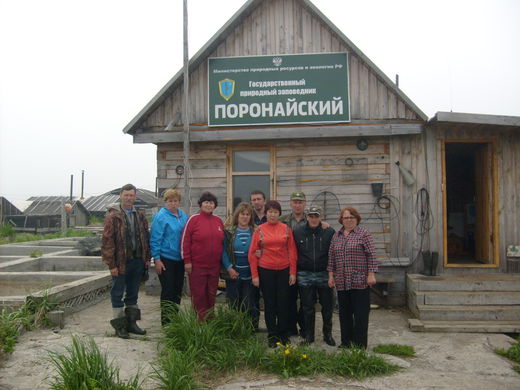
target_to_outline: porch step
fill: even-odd
[[[418,291],[416,294],[416,301],[418,305],[500,305],[520,305],[520,291],[426,291]]]
[[[408,288],[415,291],[508,291],[515,291],[520,292],[520,274],[508,274],[494,273],[492,274],[477,274],[449,275],[429,276],[414,274],[407,275]]]
[[[437,331],[448,329],[453,325],[454,331],[483,332],[500,331],[503,327],[503,332],[513,332],[520,323],[520,274],[509,274],[491,273],[489,274],[439,275],[434,277],[421,275],[407,275],[408,306],[411,311],[423,325],[411,326],[413,328]]]
[[[420,320],[463,321],[489,321],[493,320],[506,321],[520,321],[520,307],[515,305],[417,305]]]
[[[409,326],[412,331],[423,332],[446,332],[469,333],[520,333],[520,321],[428,321],[416,319],[408,319]]]

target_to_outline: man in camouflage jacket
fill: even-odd
[[[150,256],[148,222],[144,214],[136,210],[134,206],[137,190],[135,186],[128,184],[121,188],[120,197],[121,203],[110,206],[104,222],[104,229],[102,241],[102,261],[107,264],[112,277],[111,300],[113,311],[113,318],[110,322],[115,329],[118,337],[125,338],[129,337],[128,333],[143,334],[147,332],[137,326],[136,321],[140,319],[140,311],[137,304],[139,288],[143,275],[149,264]]]

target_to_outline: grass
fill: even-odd
[[[395,344],[380,344],[373,348],[374,353],[386,354],[395,356],[406,357],[415,357],[415,349],[411,346]]]
[[[516,343],[512,344],[507,350],[501,349],[495,349],[495,353],[505,357],[514,362],[518,364],[513,367],[513,368],[516,372],[520,373],[520,335],[517,339]]]
[[[276,374],[284,378],[299,376],[311,376],[320,374],[344,376],[359,379],[377,375],[385,375],[397,372],[399,367],[389,363],[380,357],[359,349],[342,350],[331,354],[305,346],[285,345],[279,344],[272,350],[267,348],[266,341],[254,336],[249,319],[245,313],[233,311],[226,306],[218,306],[213,318],[200,324],[193,310],[185,308],[171,314],[171,322],[164,328],[165,336],[162,342],[162,354],[158,362],[153,365],[154,373],[153,378],[158,384],[158,389],[168,390],[181,389],[197,389],[214,385],[216,379],[235,372],[251,370]]]
[[[0,229],[0,245],[13,243],[44,240],[60,238],[77,237],[88,237],[92,236],[92,233],[87,231],[82,231],[71,229],[54,233],[46,234],[17,233],[16,233],[11,225],[3,225]]]
[[[82,339],[73,335],[71,346],[66,347],[66,354],[52,351],[49,352],[49,359],[56,369],[58,373],[50,379],[50,388],[54,390],[100,390],[104,389],[119,390],[141,390],[142,380],[139,372],[127,382],[122,381],[119,376],[119,368],[114,366],[113,362],[108,361],[106,353],[102,353],[92,338]]]
[[[47,313],[58,306],[50,300],[45,294],[44,296],[35,300],[28,300],[18,310],[11,310],[7,308],[2,309],[0,313],[0,360],[4,358],[6,354],[12,353],[21,331],[25,328],[29,330],[36,327],[48,325]]]
[[[43,254],[44,253],[40,250],[34,249],[36,250],[31,251],[30,256],[32,258],[38,258],[42,256]]]

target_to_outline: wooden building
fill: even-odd
[[[475,232],[479,241],[491,233],[492,244],[481,244],[477,249],[482,255],[471,270],[506,271],[505,245],[520,244],[520,231],[518,226],[518,134],[519,118],[489,117],[440,113],[431,120],[368,58],[308,0],[249,0],[189,62],[189,104],[191,187],[191,213],[197,210],[197,199],[202,191],[211,190],[219,199],[218,215],[228,216],[238,200],[248,200],[249,190],[263,188],[270,198],[280,200],[284,211],[289,211],[289,196],[294,191],[303,191],[307,197],[307,205],[316,204],[324,208],[327,220],[336,228],[340,208],[349,205],[356,207],[364,219],[362,223],[374,234],[381,266],[380,277],[393,279],[390,303],[404,304],[406,296],[405,274],[424,270],[421,251],[436,251],[439,255],[438,273],[468,269],[468,260],[448,260],[448,245],[457,246],[446,226],[448,216],[460,226],[461,211],[481,218],[487,226]],[[250,72],[258,71],[246,62],[272,60],[273,68],[310,54],[323,54],[325,63],[330,53],[346,53],[346,65],[334,81],[345,86],[347,117],[337,120],[318,119],[310,122],[305,118],[280,122],[273,113],[267,105],[261,107],[269,117],[266,123],[214,123],[218,115],[238,118],[242,106],[230,104],[240,96],[268,95],[270,90],[254,90],[257,85],[281,85],[266,76],[248,84],[250,91],[243,92],[225,72],[238,72],[247,65]],[[157,145],[157,178],[159,191],[172,187],[183,188],[183,73],[181,69],[124,129],[138,143],[153,143]],[[471,214],[469,198],[457,198],[462,208],[447,214],[446,207],[453,199],[442,195],[446,177],[453,179],[453,192],[457,191],[457,178],[449,176],[469,153],[474,162],[467,167],[485,175],[482,187],[476,187],[480,181],[475,177],[473,191],[485,195],[474,207],[486,208],[484,213]],[[218,89],[212,79],[222,71],[216,65],[220,60],[232,64],[223,72]],[[293,96],[291,102],[305,101],[306,115],[311,111],[310,97]],[[221,112],[212,105],[219,88],[222,100]],[[314,93],[312,86],[306,85],[301,93]],[[454,161],[444,164],[451,155],[457,155]],[[512,176],[507,182],[498,179],[505,175]],[[253,116],[253,104],[246,109]]]

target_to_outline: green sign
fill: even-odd
[[[209,126],[263,125],[272,124],[350,122],[347,53],[328,53],[323,54],[285,55],[242,57],[210,58],[208,62],[208,86]]]

